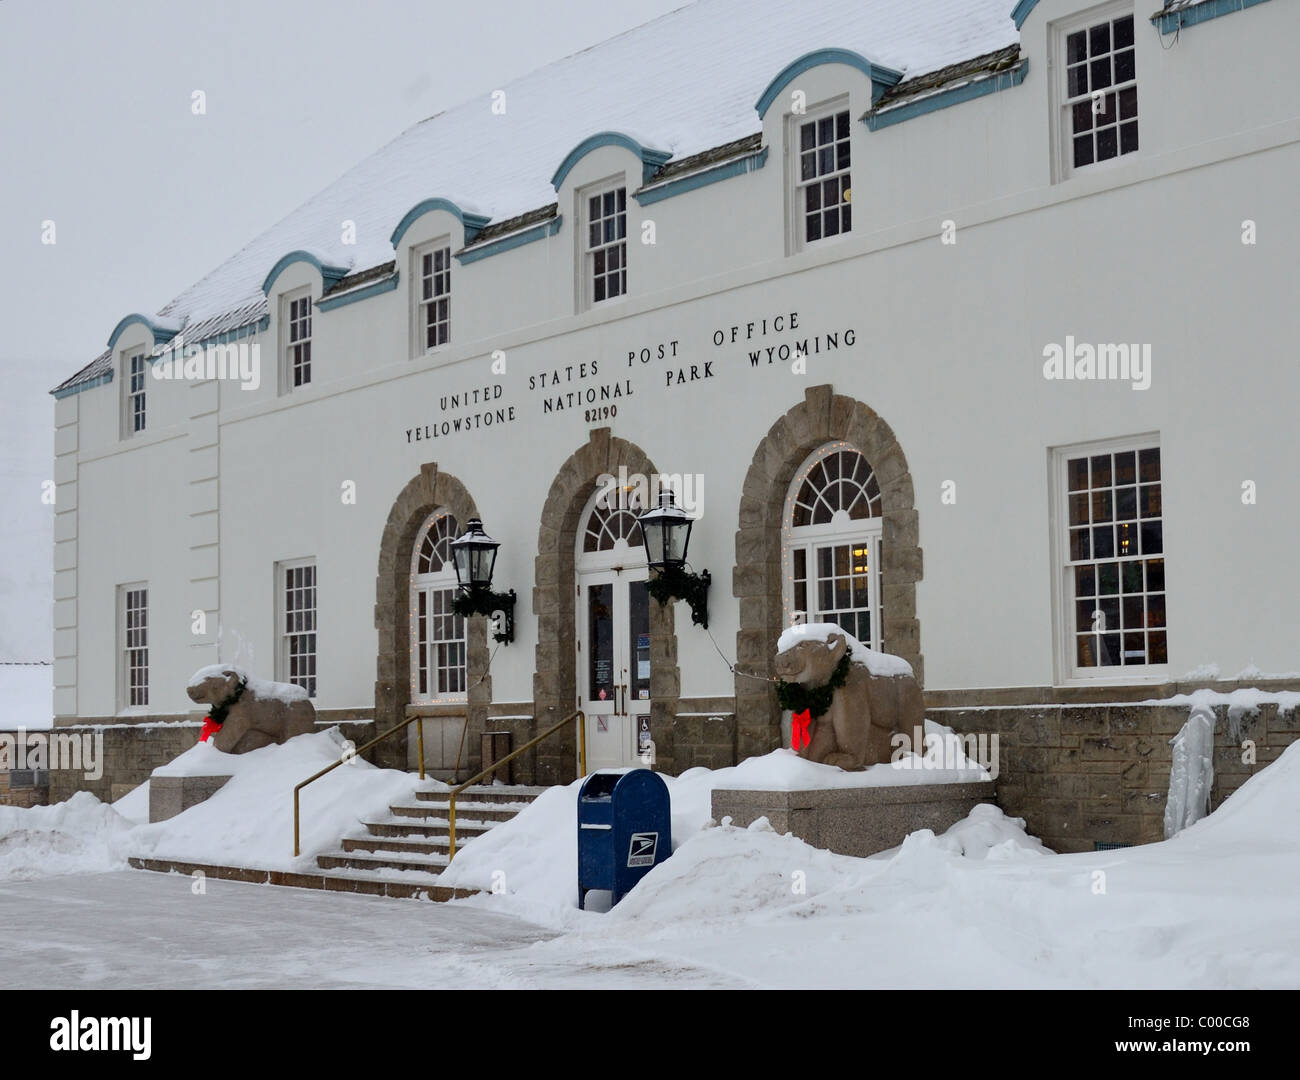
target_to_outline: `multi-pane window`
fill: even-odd
[[[850,131],[849,111],[844,110],[798,123],[798,154],[795,204],[801,221],[800,230],[803,242],[808,243],[849,232],[851,228]]]
[[[448,342],[450,328],[451,252],[449,246],[438,246],[419,254],[420,297],[418,307],[418,326],[424,352]]]
[[[144,353],[140,352],[128,357],[126,363],[126,430],[128,434],[136,434],[146,429],[146,378],[148,363]]]
[[[316,696],[317,686],[317,570],[313,561],[280,566],[281,610],[280,663],[282,680],[304,688],[310,697]]]
[[[413,660],[411,674],[413,700],[463,700],[467,691],[466,662],[466,619],[454,612],[453,606],[457,593],[457,580],[449,547],[458,530],[457,519],[449,513],[439,512],[430,517],[418,537],[412,561],[411,592],[411,609]]]
[[[1150,445],[1092,452],[1070,452],[1065,457],[1066,538],[1065,592],[1069,647],[1076,673],[1095,676],[1103,670],[1167,664],[1166,596],[1163,539],[1160,447]]]
[[[312,299],[309,294],[289,299],[287,305],[287,376],[289,387],[297,387],[309,384],[311,380]]]
[[[1074,169],[1108,160],[1138,150],[1138,114],[1134,38],[1134,19],[1131,12],[1066,33],[1064,41],[1066,82],[1063,125],[1067,136],[1066,159]]]
[[[591,303],[596,303],[625,294],[627,290],[627,243],[626,186],[618,186],[586,196],[587,222],[586,261]]]
[[[147,707],[149,703],[148,589],[142,584],[121,587],[120,594],[122,658],[122,703],[129,708]]]
[[[788,498],[785,536],[786,622],[830,622],[841,626],[869,648],[882,649],[881,558],[882,496],[872,468],[860,452],[839,442],[820,449],[803,465]]]

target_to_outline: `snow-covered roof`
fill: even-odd
[[[672,154],[668,164],[759,133],[762,124],[754,105],[770,82],[791,61],[821,48],[847,49],[911,79],[1018,43],[1009,0],[733,0],[701,0],[504,85],[506,112],[495,114],[486,95],[419,122],[338,179],[165,306],[157,315],[161,321],[187,324],[186,341],[199,341],[193,325],[239,311],[265,313],[262,283],[280,258],[300,248],[354,273],[392,260],[392,232],[410,208],[429,197],[442,197],[498,223],[555,202],[552,176],[572,149],[595,132],[612,131],[632,135],[645,146]],[[101,357],[58,389],[103,375]],[[340,221],[356,223],[356,244],[342,244]]]

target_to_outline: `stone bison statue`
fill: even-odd
[[[187,691],[193,702],[209,707],[209,719],[218,727],[212,736],[213,745],[224,753],[241,754],[272,744],[280,744],[297,735],[313,731],[315,727],[315,711],[305,689],[295,685],[254,679],[240,668],[230,665],[213,665],[198,670],[189,680]]]
[[[898,657],[870,650],[835,624],[815,623],[791,627],[781,635],[774,664],[781,703],[795,713],[794,747],[802,758],[855,771],[890,760],[892,734],[902,732],[911,740],[916,729],[924,730],[924,709],[920,690],[909,664]],[[811,719],[801,720],[800,712],[807,710]]]

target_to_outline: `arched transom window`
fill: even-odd
[[[588,515],[583,536],[583,552],[601,552],[612,551],[620,540],[626,541],[627,547],[641,547],[643,542],[635,510],[626,508],[607,508],[597,502]]]
[[[418,534],[412,556],[410,618],[412,700],[421,702],[465,700],[466,690],[466,627],[464,617],[455,614],[452,608],[457,589],[457,580],[451,556],[450,544],[460,530],[456,518],[445,510],[438,510],[428,518]]]
[[[877,479],[867,459],[851,445],[837,442],[825,445],[809,456],[797,471],[787,497],[783,522],[783,599],[786,625],[798,622],[830,622],[842,626],[869,648],[884,649],[881,634],[881,495]]]

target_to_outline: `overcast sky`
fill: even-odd
[[[0,364],[8,391],[0,398],[0,478],[6,506],[0,517],[0,659],[49,659],[51,651],[52,508],[41,503],[41,483],[52,475],[52,400],[47,391],[101,352],[116,321],[131,311],[153,312],[361,159],[415,122],[683,5],[686,0],[566,0],[563,4],[494,0],[475,3],[403,0],[0,0]],[[191,111],[194,90],[206,94],[206,116]],[[41,243],[44,221],[54,221],[54,244]]]

